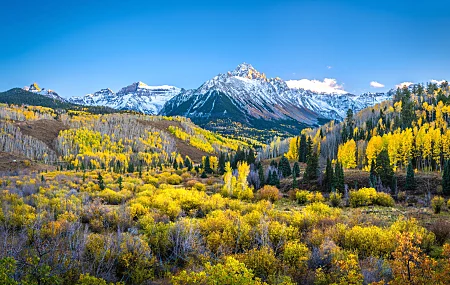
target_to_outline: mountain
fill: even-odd
[[[107,107],[99,106],[89,106],[87,107],[78,105],[62,100],[53,98],[48,96],[42,95],[38,92],[33,92],[25,90],[22,88],[14,88],[4,92],[0,92],[0,103],[9,104],[20,105],[41,106],[55,109],[74,110],[86,110],[92,113],[97,114],[114,113],[118,111]]]
[[[109,88],[98,91],[92,94],[88,94],[83,97],[73,97],[69,99],[70,102],[81,105],[92,106],[105,106],[119,110],[131,110],[147,114],[152,114],[156,115],[162,108],[165,103],[181,91],[181,89],[173,86],[164,85],[162,86],[150,86],[142,82],[136,82],[124,88],[115,93]]]
[[[59,94],[52,90],[43,88],[40,88],[38,84],[36,83],[34,83],[29,86],[30,87],[26,86],[22,89],[24,90],[35,94],[38,94],[49,98],[58,100],[64,102],[66,102],[66,99],[62,98]]]
[[[388,99],[390,95],[382,93],[370,93],[355,95],[342,91],[331,93],[321,93],[289,86],[287,82],[279,78],[267,78],[265,74],[258,71],[250,64],[242,63],[233,71],[218,75],[202,84],[199,88],[192,90],[184,90],[166,103],[159,114],[166,115],[179,115],[188,117],[200,125],[204,125],[211,121],[216,122],[227,120],[239,122],[254,127],[271,128],[275,125],[297,124],[301,126],[315,126],[327,120],[341,120],[345,117],[347,110],[351,109],[355,112],[372,105]],[[291,128],[290,133],[298,132],[298,128]]]

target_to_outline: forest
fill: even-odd
[[[274,137],[264,144],[252,138],[220,134],[202,129],[186,118],[154,116],[131,113],[92,112],[87,109],[56,109],[39,106],[0,104],[0,153],[11,159],[0,166],[0,284],[174,284],[178,285],[203,284],[450,284],[450,97],[448,82],[438,85],[431,83],[398,89],[393,99],[354,114],[350,109],[344,122],[332,121],[314,129],[304,129],[296,136],[288,138]]]

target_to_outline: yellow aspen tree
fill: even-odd
[[[355,141],[352,139],[341,145],[339,146],[338,151],[338,159],[342,164],[344,168],[349,169],[354,168],[357,166],[356,161],[356,145]]]

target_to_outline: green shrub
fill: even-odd
[[[375,198],[374,200],[374,204],[377,205],[381,206],[390,207],[394,206],[395,202],[393,198],[387,193],[379,192]]]

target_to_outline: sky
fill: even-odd
[[[402,82],[426,82],[432,80],[450,80],[450,39],[448,32],[450,25],[450,1],[407,1],[401,0],[391,1],[281,1],[250,0],[244,1],[122,1],[92,1],[3,1],[0,10],[0,91],[23,86],[36,82],[42,87],[54,90],[64,97],[81,96],[107,87],[115,91],[136,81],[142,81],[150,85],[172,85],[184,88],[195,88],[216,75],[233,69],[242,62],[249,63],[269,77],[279,77],[289,81],[291,85],[306,86],[311,89],[342,90],[354,93],[386,91]]]

